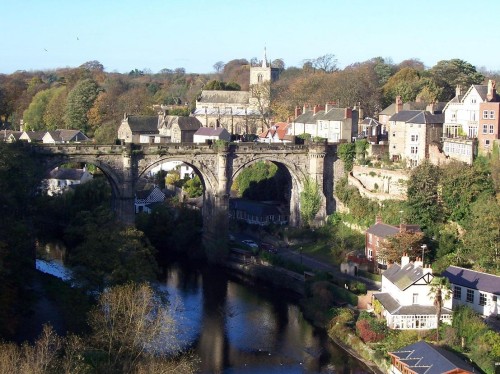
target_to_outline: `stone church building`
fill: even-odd
[[[224,127],[229,133],[237,135],[248,134],[258,134],[267,129],[269,125],[270,83],[278,79],[279,73],[279,69],[270,67],[265,51],[261,66],[250,66],[249,82],[250,86],[249,91],[203,90],[197,101],[194,115],[201,123],[203,127]]]

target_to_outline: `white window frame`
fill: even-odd
[[[483,110],[483,119],[488,119],[488,110]]]
[[[474,290],[470,289],[467,289],[466,294],[466,302],[469,303],[473,304],[474,302]]]

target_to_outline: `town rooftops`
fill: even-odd
[[[389,352],[389,355],[406,365],[413,373],[438,374],[453,372],[460,372],[471,373],[475,372],[474,368],[466,361],[453,353],[444,349],[428,343],[424,341],[420,341],[393,352]]]
[[[500,295],[500,277],[494,275],[454,266],[449,266],[442,274],[442,276],[447,277],[452,284],[462,286],[470,289],[474,289],[491,293],[496,295]]]
[[[66,180],[81,180],[83,175],[87,172],[83,169],[63,168],[55,168],[50,172],[49,176],[51,179]]]

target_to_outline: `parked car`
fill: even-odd
[[[260,248],[259,247],[259,246],[255,241],[246,239],[248,240],[242,240],[242,243],[247,246],[251,248],[252,250]]]
[[[260,248],[265,251],[271,253],[277,253],[277,249],[272,244],[268,243],[261,243],[261,244]]]

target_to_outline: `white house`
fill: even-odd
[[[424,267],[421,261],[410,262],[409,257],[405,255],[401,259],[401,265],[394,264],[382,274],[382,283],[381,292],[374,294],[374,299],[378,301],[383,308],[382,314],[386,319],[388,327],[394,329],[432,329],[437,327],[436,310],[434,304],[434,297],[431,293],[431,283],[433,276],[431,267]],[[445,323],[451,323],[452,312],[450,300],[445,300],[441,313],[441,321]]]
[[[80,130],[64,129],[58,129],[53,131],[48,131],[43,135],[42,140],[43,143],[54,144],[74,142],[77,143],[89,141],[90,139],[84,134]]]
[[[193,143],[204,143],[208,140],[218,140],[231,141],[231,135],[225,128],[221,127],[213,128],[205,127],[201,127],[193,134]]]
[[[485,317],[497,317],[500,305],[500,277],[494,275],[454,266],[450,266],[441,274],[449,279],[453,293],[452,303],[454,307],[462,305],[466,305],[470,307],[480,314]]]
[[[293,137],[287,134],[288,129],[290,124],[283,122],[279,122],[274,124],[267,130],[266,130],[259,135],[258,141],[265,143],[292,143]]]
[[[159,187],[155,186],[149,189],[141,190],[136,192],[135,201],[135,213],[145,212],[150,213],[152,204],[164,202],[165,198],[165,194],[161,191]]]
[[[91,180],[93,177],[85,168],[81,169],[63,168],[56,168],[51,171],[49,177],[43,183],[46,193],[50,196],[61,194],[69,189],[78,185],[83,184]]]

